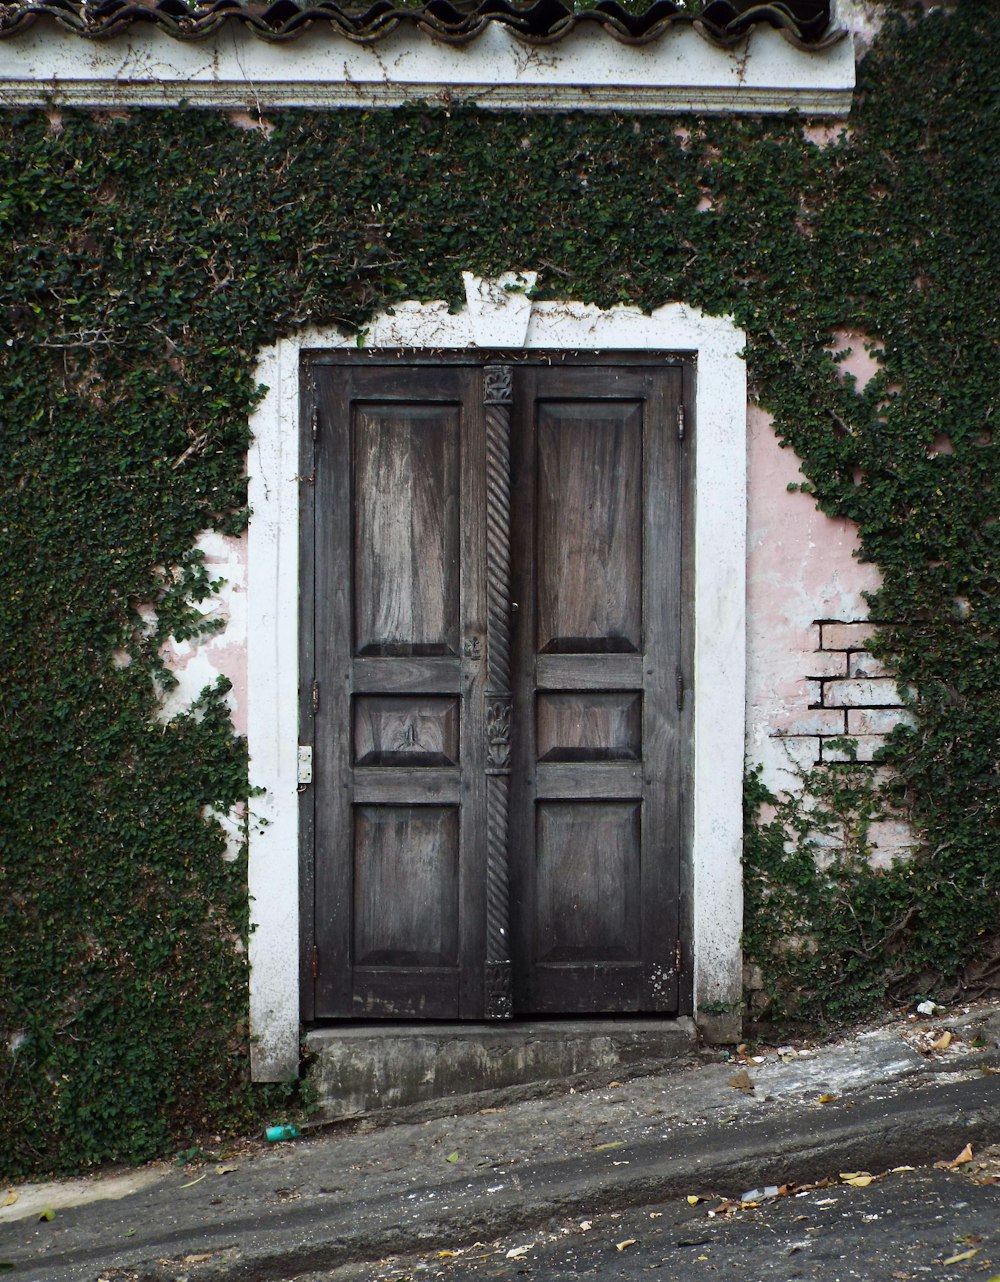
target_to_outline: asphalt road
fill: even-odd
[[[461,1249],[440,1241],[423,1254],[349,1266],[309,1277],[308,1282],[515,1282],[565,1282],[592,1277],[604,1282],[693,1282],[717,1278],[743,1282],[854,1282],[906,1282],[926,1279],[938,1282],[1000,1278],[1000,1183],[979,1183],[967,1173],[926,1168],[890,1173],[861,1188],[834,1181],[829,1186],[776,1197],[747,1208],[729,1209],[716,1198],[690,1206],[684,1198],[623,1212],[549,1222],[543,1229]]]

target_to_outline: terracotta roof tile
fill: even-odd
[[[505,0],[482,0],[474,5],[432,0],[420,7],[402,7],[389,0],[379,0],[364,9],[343,7],[332,0],[275,0],[268,4],[241,3],[237,0],[213,0],[212,4],[181,0],[47,0],[0,0],[0,39],[24,32],[42,16],[85,38],[107,38],[150,23],[182,41],[203,39],[227,24],[240,24],[265,41],[289,41],[311,28],[327,29],[355,43],[374,43],[400,27],[417,28],[446,43],[463,44],[477,37],[489,24],[500,24],[526,43],[541,44],[557,41],[576,28],[598,26],[622,43],[643,44],[682,26],[693,26],[707,41],[724,48],[738,44],[755,25],[775,27],[789,42],[804,50],[823,50],[844,34],[830,29],[831,0],[776,0],[770,4],[749,0],[710,0],[695,14],[672,0],[656,0],[641,13],[630,12],[615,0],[603,0],[584,10],[562,0],[540,0],[527,4],[513,4]]]

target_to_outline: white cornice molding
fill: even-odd
[[[497,24],[467,45],[445,45],[419,32],[396,32],[372,45],[351,44],[328,33],[308,33],[289,45],[264,42],[242,29],[227,28],[200,42],[182,42],[155,28],[96,42],[40,21],[30,32],[0,41],[0,106],[69,105],[82,107],[190,105],[228,109],[394,107],[413,102],[470,103],[494,109],[641,111],[677,113],[785,113],[794,110],[805,116],[844,115],[849,109],[855,81],[853,42],[849,35],[826,50],[803,52],[772,30],[758,27],[735,51],[718,50],[688,27],[641,46],[622,45],[601,31],[577,30],[551,46],[527,46]]]

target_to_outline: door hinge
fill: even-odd
[[[320,703],[320,689],[318,680],[313,680],[311,687],[311,706],[314,714],[319,711]]]
[[[677,974],[680,974],[682,967],[683,955],[682,944],[680,940],[677,940],[675,947],[675,970]]]
[[[299,745],[297,759],[297,783],[301,789],[313,782],[313,750],[311,745]]]
[[[311,432],[313,441],[316,442],[319,436],[319,418],[318,407],[314,407],[311,416]]]
[[[311,975],[314,980],[318,978],[319,972],[319,951],[318,946],[314,945],[312,949],[310,961],[310,969]]]
[[[686,428],[685,419],[685,408],[683,403],[679,403],[677,409],[677,434],[680,441],[684,441]]]
[[[683,708],[684,696],[684,678],[682,673],[679,669],[676,673],[675,691],[676,697],[676,706],[679,711]]]

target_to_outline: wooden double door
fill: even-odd
[[[312,749],[312,779],[301,787],[305,842],[303,976],[305,1018],[481,1019],[537,1014],[677,1011],[681,992],[680,912],[685,720],[685,519],[684,366],[663,358],[388,358],[312,353],[304,368],[304,531],[302,743]]]

